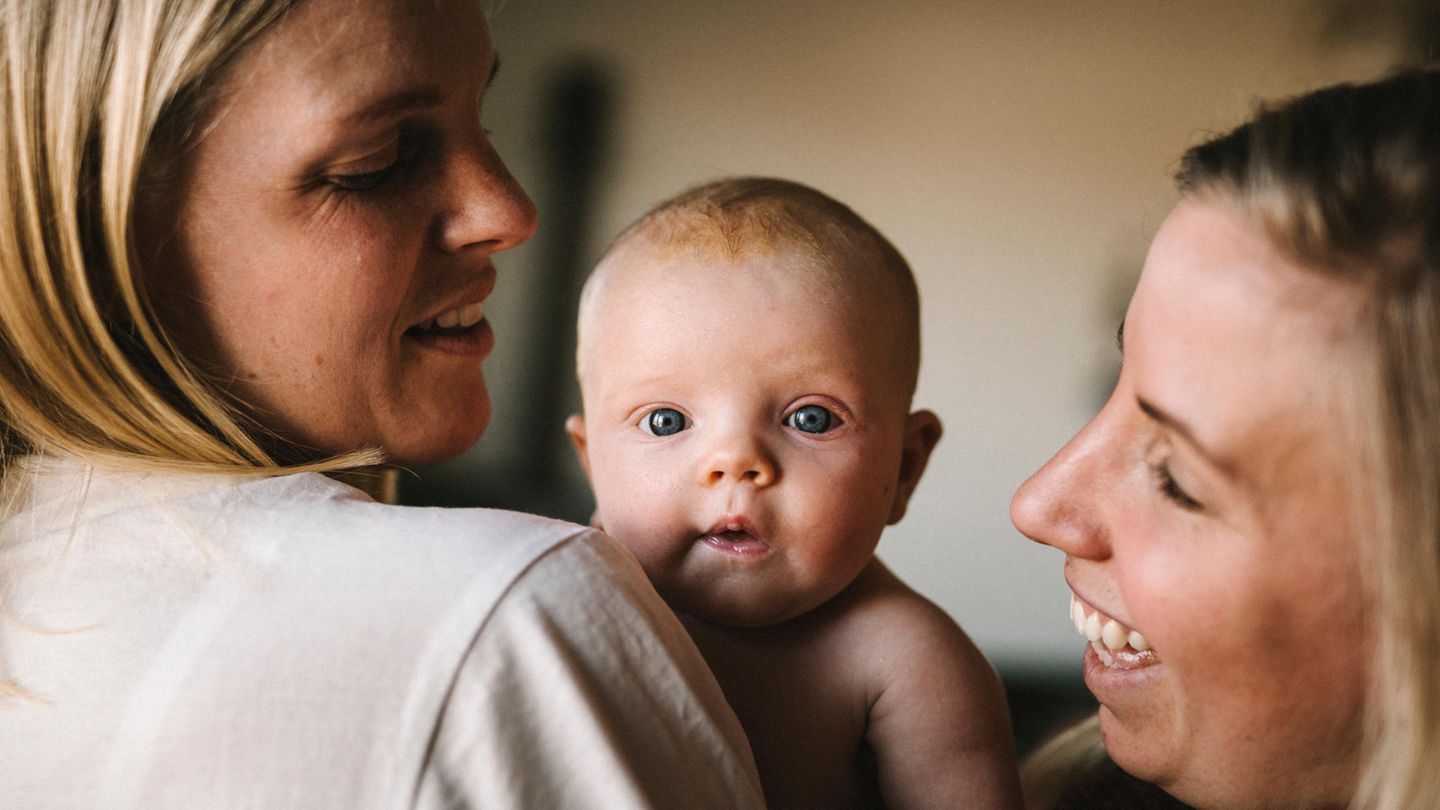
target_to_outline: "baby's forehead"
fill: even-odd
[[[816,260],[801,250],[748,251],[736,256],[678,250],[674,246],[648,244],[612,252],[598,268],[587,291],[580,321],[582,364],[587,363],[586,350],[682,341],[693,359],[696,342],[712,348],[723,338],[726,353],[744,353],[753,341],[727,339],[761,331],[772,333],[799,332],[796,351],[818,339],[833,350],[817,351],[814,356],[844,363],[855,363],[861,356],[881,356],[903,376],[916,346],[899,293],[885,291],[879,273]]]
[[[601,289],[619,290],[641,285],[683,289],[688,286],[699,288],[717,284],[802,288],[814,297],[816,305],[848,303],[862,297],[880,300],[897,297],[884,295],[883,273],[871,262],[840,252],[829,252],[783,239],[748,244],[735,251],[715,242],[659,240],[640,232],[617,244],[598,266],[591,284]]]

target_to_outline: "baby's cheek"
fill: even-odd
[[[604,530],[628,549],[652,577],[662,564],[668,552],[665,544],[647,521],[642,509],[638,514],[633,510],[618,508],[608,508],[602,504],[599,516]]]

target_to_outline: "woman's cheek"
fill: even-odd
[[[1162,659],[1168,662],[1182,658],[1195,643],[1208,635],[1212,624],[1210,613],[1223,599],[1224,583],[1209,583],[1205,572],[1197,567],[1197,561],[1181,553],[1184,541],[1163,535],[1155,526],[1142,524],[1124,529],[1129,536],[1122,550],[1117,539],[1113,559],[1119,596],[1135,630],[1142,632]]]

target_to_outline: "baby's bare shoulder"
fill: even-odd
[[[877,687],[871,703],[865,740],[876,754],[881,787],[888,805],[900,807],[1019,807],[1019,789],[1004,693],[997,674],[967,635],[948,614],[879,567],[862,604],[856,603],[854,617],[883,652],[883,663],[871,678]]]
[[[867,657],[878,665],[876,675],[885,678],[932,669],[989,681],[995,678],[992,668],[962,628],[942,609],[906,585],[875,559],[845,596],[838,632],[833,634],[835,643],[849,649],[872,651]]]

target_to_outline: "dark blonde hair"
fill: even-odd
[[[134,465],[207,469],[281,469],[270,452],[276,443],[182,354],[156,317],[140,268],[133,221],[142,186],[187,145],[207,114],[211,92],[233,58],[300,0],[8,0],[0,17],[0,177],[0,429],[0,465],[30,452],[55,452]]]
[[[1194,195],[1214,194],[1238,204],[1263,225],[1274,242],[1306,268],[1356,279],[1372,292],[1364,325],[1372,341],[1374,378],[1357,381],[1371,399],[1366,457],[1356,467],[1372,470],[1364,488],[1376,521],[1359,543],[1366,570],[1377,655],[1372,659],[1367,718],[1367,750],[1354,807],[1440,807],[1440,624],[1440,70],[1419,68],[1368,84],[1341,84],[1260,109],[1251,121],[1186,153],[1177,180],[1183,192]]]

